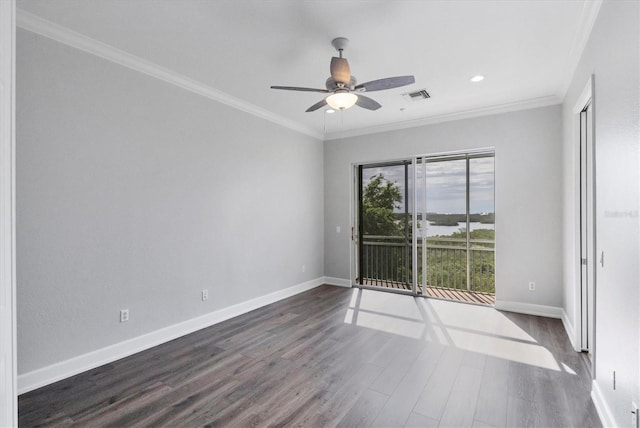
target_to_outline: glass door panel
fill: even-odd
[[[469,263],[470,291],[495,294],[495,208],[494,197],[495,193],[494,174],[494,157],[469,158],[469,209],[470,217],[469,228],[470,232],[469,249]]]
[[[409,200],[409,178],[411,173],[411,164],[407,162],[360,166],[359,195],[360,206],[359,215],[359,270],[358,281],[359,285],[385,288],[412,292],[413,288],[411,276],[411,224]]]
[[[467,253],[466,246],[467,238],[466,230],[467,226],[466,207],[466,160],[462,159],[426,161],[426,205],[427,209],[426,242],[426,283],[428,287],[467,290]]]

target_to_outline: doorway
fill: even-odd
[[[356,285],[363,288],[373,288],[400,293],[490,305],[495,303],[495,255],[494,152],[486,151],[419,156],[403,160],[359,165],[355,167],[357,195],[356,236]]]
[[[580,135],[579,151],[580,157],[579,170],[580,192],[580,213],[579,217],[580,229],[580,284],[581,350],[589,357],[589,361],[593,364],[593,359],[595,316],[595,266],[596,262],[595,247],[595,177],[593,125],[593,103],[590,95],[583,105],[579,113]]]

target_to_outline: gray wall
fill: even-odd
[[[596,213],[596,253],[605,252],[605,267],[596,266],[596,382],[616,420],[615,426],[629,426],[632,399],[640,405],[640,323],[639,319],[640,309],[640,231],[638,221],[640,180],[639,81],[640,2],[635,1],[604,1],[565,100],[563,110],[564,133],[565,245],[565,310],[574,325],[580,321],[579,280],[576,269],[579,240],[577,232],[578,210],[578,162],[573,124],[573,109],[591,74],[595,74]],[[616,391],[612,387],[612,373],[615,369],[618,381]]]
[[[17,51],[17,199],[18,359],[21,374],[241,302],[323,276],[323,143],[112,63],[20,30]],[[130,308],[130,322],[119,324],[119,309]],[[201,302],[199,291],[209,289],[209,301]]]
[[[561,113],[560,106],[547,107],[445,123],[384,133],[349,138],[325,142],[325,276],[350,279],[350,229],[352,222],[350,212],[351,164],[400,158],[423,154],[491,147],[495,147],[496,213],[496,296],[497,300],[562,307],[562,261],[561,240],[562,232]],[[537,289],[533,292],[528,291],[528,281],[535,281]],[[336,226],[341,226],[342,233],[336,233]]]

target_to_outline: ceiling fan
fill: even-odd
[[[344,110],[356,105],[369,110],[377,110],[382,106],[376,101],[361,94],[365,92],[371,92],[395,88],[415,83],[415,79],[413,75],[383,78],[356,85],[356,79],[351,75],[348,61],[342,54],[349,41],[346,37],[339,37],[332,40],[332,45],[339,53],[339,57],[332,57],[330,65],[330,76],[325,83],[326,89],[285,86],[271,86],[272,89],[325,93],[330,94],[322,100],[308,108],[306,112],[315,111],[326,105],[336,110]]]

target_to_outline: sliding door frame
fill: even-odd
[[[409,178],[408,171],[412,163],[411,159],[404,158],[404,159],[375,162],[353,164],[355,191],[355,201],[354,224],[352,231],[356,231],[355,236],[352,232],[352,242],[354,246],[355,260],[355,278],[352,279],[352,284],[360,288],[367,289],[380,290],[382,287],[363,284],[362,268],[364,264],[363,255],[363,236],[364,238],[362,211],[361,202],[362,204],[363,178],[363,169],[368,168],[400,166],[404,166],[404,180],[405,184],[404,189],[404,243],[406,254],[413,254],[412,245],[409,245],[408,238],[409,233],[416,234],[409,230],[409,222],[408,218],[409,212]],[[384,291],[401,294],[416,295],[416,282],[412,281],[412,290],[402,289],[384,288]],[[405,257],[405,270],[414,272],[413,266],[415,265],[412,259]]]
[[[361,205],[362,201],[362,169],[385,166],[405,165],[405,187],[404,191],[405,221],[405,240],[411,232],[411,258],[407,257],[407,261],[411,260],[411,290],[388,288],[382,289],[387,292],[427,297],[426,276],[427,265],[426,234],[417,227],[419,213],[421,221],[426,222],[427,207],[426,192],[427,185],[426,164],[454,160],[465,160],[465,191],[466,267],[466,282],[468,291],[471,285],[470,254],[470,161],[473,159],[490,157],[495,159],[495,148],[485,148],[456,152],[419,155],[395,160],[355,163],[351,165],[353,181],[352,216],[352,233],[351,240],[353,247],[352,255],[351,272],[352,285],[359,288],[381,290],[381,287],[362,284],[363,253],[362,248],[363,226]],[[422,293],[418,293],[418,237],[420,233],[422,244],[422,260],[423,282]],[[422,179],[424,196],[422,210],[418,212],[418,165],[422,166]],[[409,181],[408,170],[412,166],[413,177],[412,201],[409,201]],[[408,209],[411,205],[412,230],[408,231]]]

